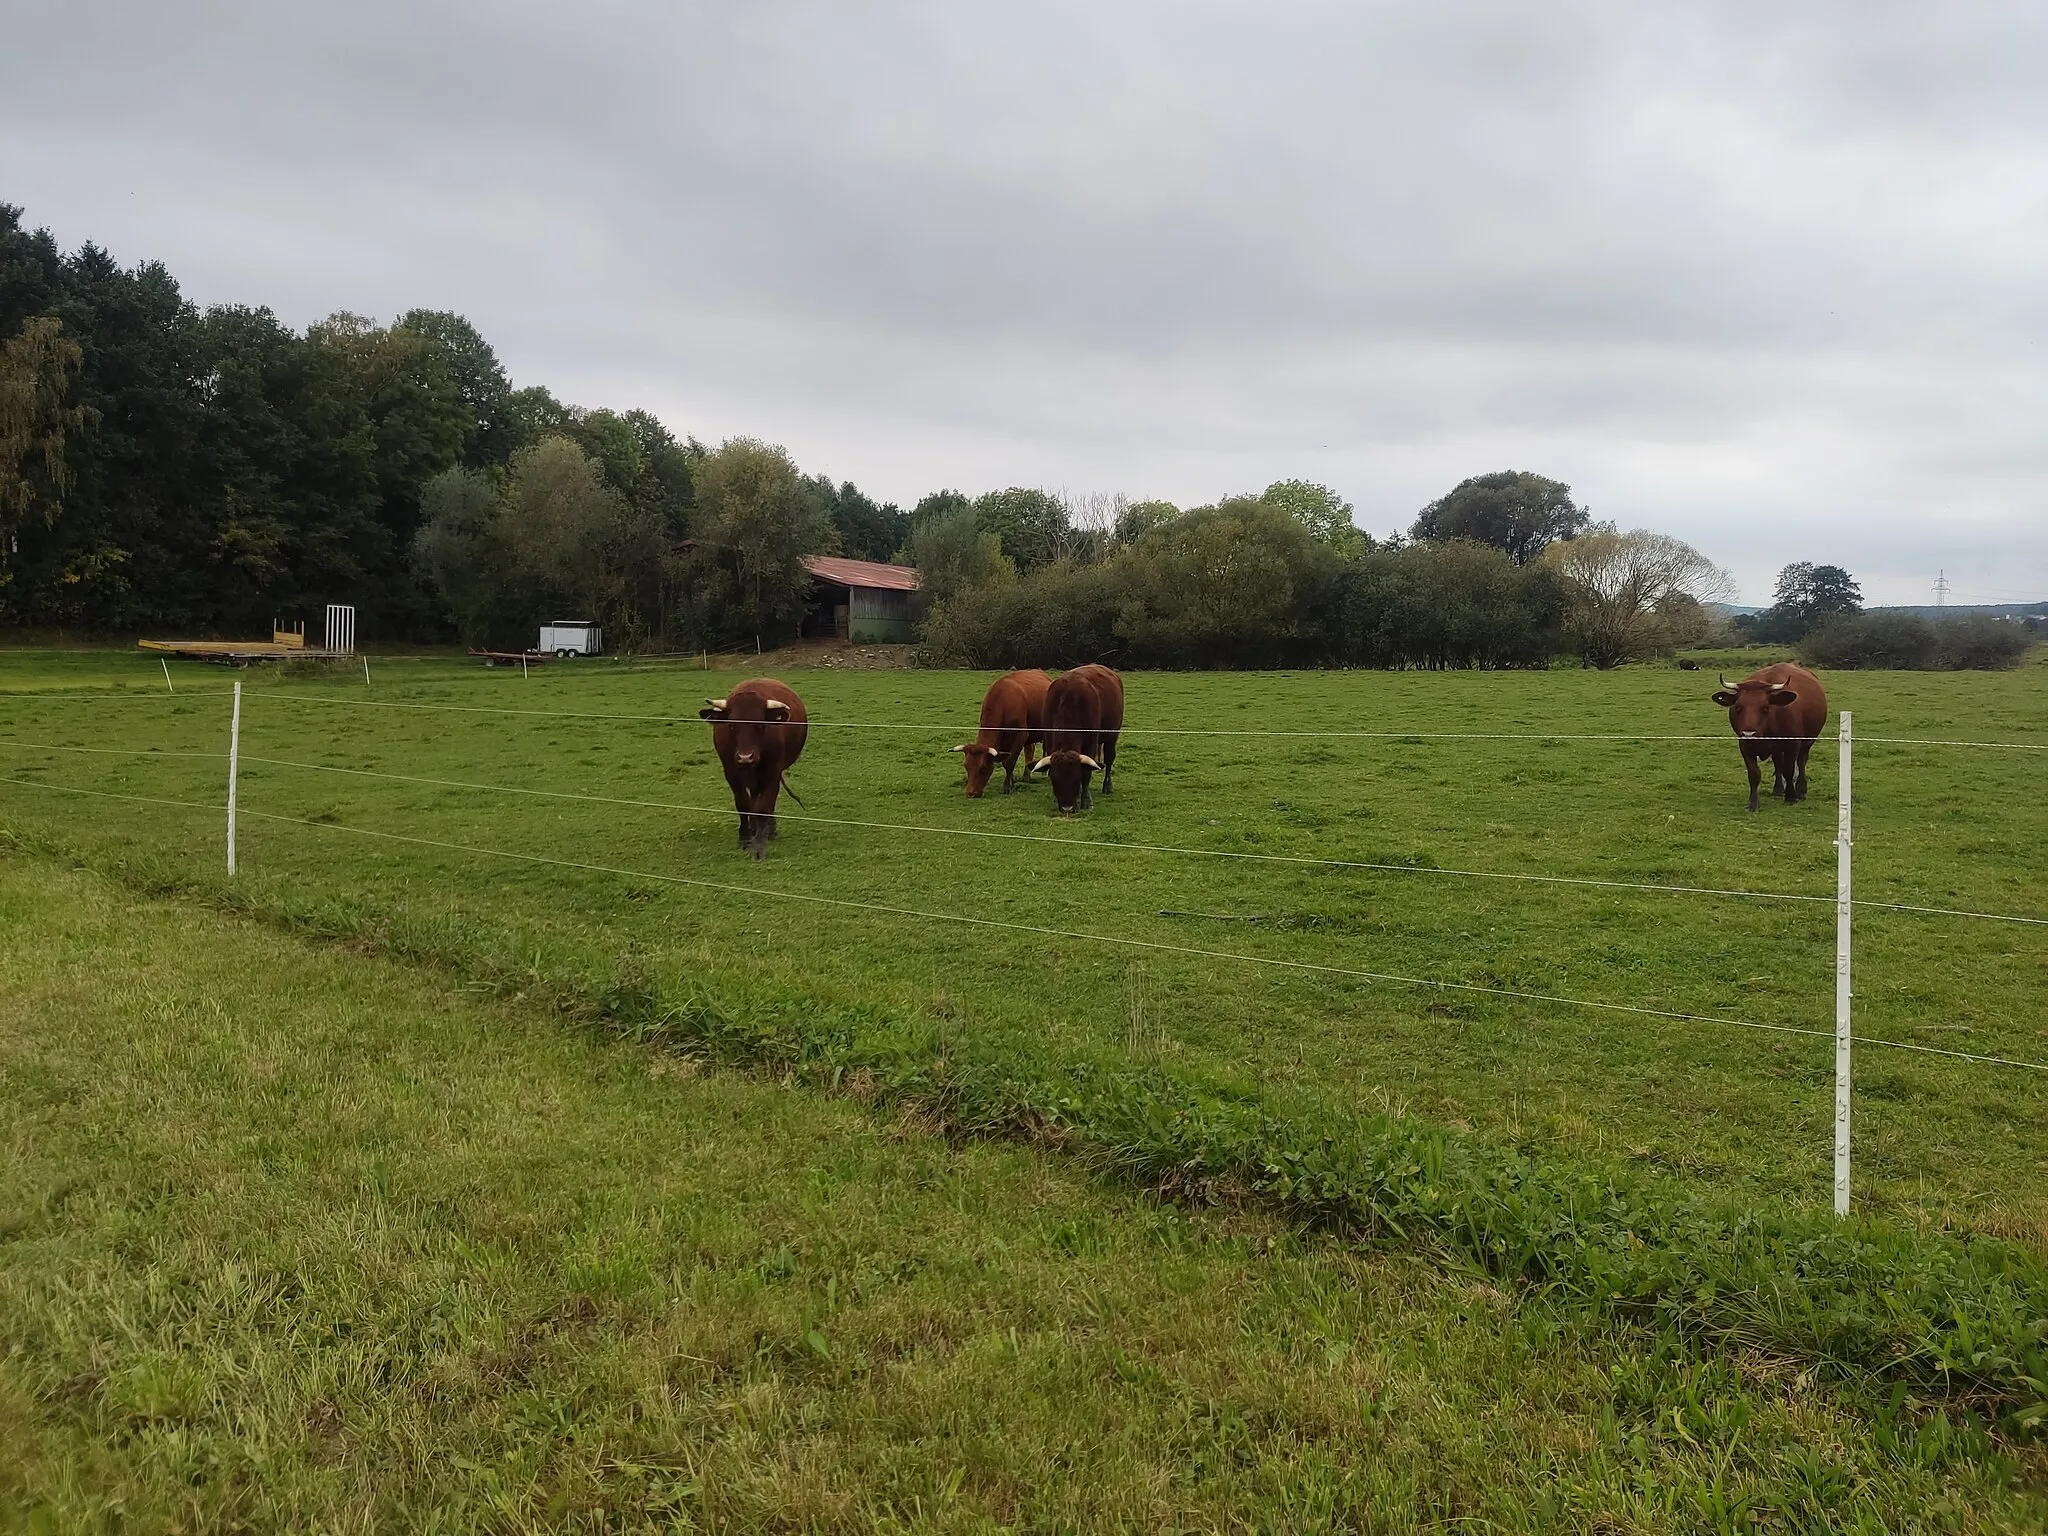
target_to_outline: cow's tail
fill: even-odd
[[[801,810],[804,805],[800,797],[790,784],[785,773],[780,782],[781,790],[789,795],[798,805]]]

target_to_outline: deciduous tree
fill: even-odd
[[[974,500],[974,510],[979,529],[996,535],[1004,551],[1020,571],[1046,565],[1070,553],[1072,527],[1065,508],[1059,500],[1043,490],[1016,487],[987,493]]]
[[[1517,565],[1530,563],[1555,541],[1572,539],[1587,528],[1591,515],[1572,500],[1569,485],[1528,472],[1506,471],[1471,477],[1422,510],[1412,527],[1410,536],[1419,541],[1472,540],[1501,550]]]
[[[85,427],[87,410],[74,401],[74,388],[84,355],[54,315],[30,318],[15,337],[0,341],[0,570],[15,550],[18,526],[34,513],[46,524],[53,522],[73,481],[67,458],[67,436]]]
[[[801,557],[824,549],[830,533],[828,516],[784,449],[752,439],[732,438],[694,466],[697,506],[698,570],[704,577],[705,619],[723,639],[775,639],[793,631],[802,614],[810,583]]]
[[[1568,601],[1567,626],[1587,663],[1604,669],[1665,650],[1673,642],[1660,608],[1681,595],[1702,603],[1726,597],[1734,585],[1728,574],[1687,543],[1666,535],[1638,530],[1625,533],[1596,533],[1552,544],[1544,558],[1564,579]]]
[[[1353,507],[1330,487],[1298,479],[1275,481],[1259,496],[1261,501],[1295,518],[1316,538],[1341,554],[1356,555],[1371,542],[1353,522]]]

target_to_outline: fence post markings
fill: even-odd
[[[233,698],[228,766],[226,859],[228,876],[233,877],[236,872],[236,835],[239,738],[242,692],[242,684],[238,679],[233,686]]]
[[[1836,921],[1836,1075],[1834,1165],[1834,1211],[1839,1218],[1848,1215],[1850,1203],[1851,1149],[1851,1065],[1852,1047],[1851,1002],[1852,841],[1851,798],[1852,716],[1846,711],[1841,715],[1838,733],[1839,750],[1837,864],[1838,887]]]

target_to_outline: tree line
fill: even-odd
[[[1562,653],[1604,668],[1711,637],[1718,621],[1708,604],[1728,590],[1727,576],[1693,548],[1667,536],[1595,523],[1562,483],[1525,471],[1471,477],[1423,509],[1406,536],[1378,542],[1354,525],[1351,507],[1329,488],[1294,479],[1188,510],[1157,501],[1096,507],[1079,526],[1052,497],[1015,491],[917,509],[909,544],[931,605],[925,643],[934,660],[979,666],[1064,665],[1099,658],[1139,667],[1371,666],[1444,669],[1541,667]]]
[[[2008,668],[2017,664],[2034,642],[2038,625],[2002,621],[1983,615],[1962,615],[1933,622],[1909,611],[1865,610],[1859,585],[1845,568],[1799,561],[1784,567],[1777,578],[1773,604],[1760,614],[1736,616],[1731,627],[1741,639],[1795,647],[1801,660],[1812,665],[1835,669],[1947,670]]]
[[[927,657],[986,666],[1108,660],[1136,666],[1529,667],[1568,654],[1601,667],[1732,634],[1710,604],[1729,592],[1725,573],[1678,539],[1596,523],[1563,483],[1523,471],[1473,476],[1422,509],[1405,536],[1373,540],[1330,488],[1295,479],[1198,507],[1012,488],[975,495],[943,489],[905,509],[800,469],[781,448],[742,437],[714,447],[676,437],[649,411],[576,408],[538,387],[515,388],[486,339],[458,314],[414,309],[385,326],[344,312],[298,332],[261,307],[193,305],[159,262],[125,268],[92,243],[70,253],[0,203],[0,625],[110,632],[261,633],[271,617],[316,614],[326,601],[354,602],[365,636],[523,648],[542,619],[574,615],[604,622],[614,647],[679,649],[777,643],[795,634],[809,595],[802,555],[829,553],[918,565]],[[1849,617],[1836,567],[1803,567],[1803,583],[1753,626],[1759,638],[1799,639],[1824,619]]]
[[[344,312],[298,332],[261,307],[193,305],[160,262],[124,267],[92,243],[70,253],[0,203],[0,624],[108,632],[262,633],[273,616],[317,614],[326,601],[356,604],[362,633],[383,638],[530,645],[535,622],[561,612],[602,619],[623,643],[728,644],[783,632],[800,612],[807,582],[797,557],[826,551],[887,560],[908,536],[909,516],[845,484],[802,475],[782,450],[742,439],[714,448],[676,437],[646,410],[578,409],[539,387],[515,388],[486,340],[460,315],[417,309],[384,326]]]

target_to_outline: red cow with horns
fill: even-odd
[[[765,856],[767,839],[776,836],[776,805],[787,772],[803,751],[807,735],[807,715],[800,697],[783,682],[768,677],[742,681],[724,699],[710,699],[699,715],[713,724],[713,745],[720,758],[739,816],[739,846],[758,860]]]
[[[1120,674],[1101,664],[1086,664],[1063,674],[1049,688],[1045,710],[1044,754],[1030,771],[1046,773],[1052,786],[1056,805],[1062,815],[1091,808],[1090,777],[1098,769],[1102,772],[1104,794],[1112,793],[1112,774],[1124,712],[1124,693]]]
[[[1044,671],[1034,669],[1012,671],[992,682],[981,705],[976,742],[948,749],[964,756],[966,793],[971,798],[980,798],[999,760],[1004,768],[1003,794],[1012,792],[1015,768],[1021,755],[1024,759],[1027,778],[1031,770],[1030,748],[1043,742],[1045,702],[1052,682]]]
[[[1788,662],[1760,669],[1731,687],[1722,675],[1721,690],[1712,695],[1713,702],[1726,708],[1745,763],[1750,789],[1748,810],[1758,810],[1761,759],[1769,757],[1774,767],[1773,795],[1782,795],[1788,805],[1805,799],[1807,792],[1807,763],[1811,748],[1826,723],[1827,701],[1820,682],[1810,671]]]

